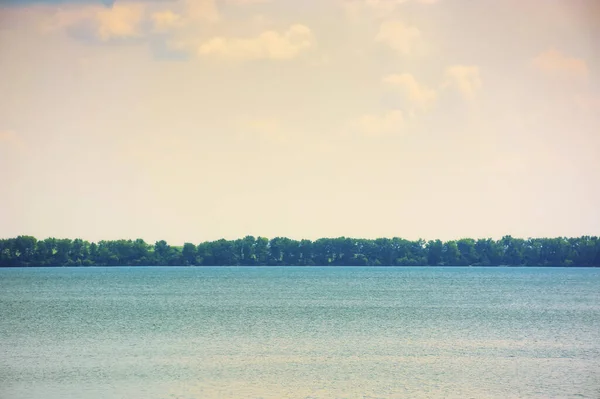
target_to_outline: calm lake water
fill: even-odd
[[[96,268],[0,269],[0,398],[5,399],[232,398],[600,398],[600,269],[530,268],[228,268]]]

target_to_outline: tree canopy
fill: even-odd
[[[498,240],[466,238],[443,242],[439,240],[423,240],[411,241],[400,238],[361,239],[342,237],[300,241],[282,237],[270,239],[250,236],[235,240],[222,239],[198,244],[186,243],[182,246],[172,246],[162,240],[152,245],[141,239],[91,242],[80,239],[64,239],[48,238],[40,241],[31,236],[21,236],[14,238],[0,239],[0,267],[67,266],[297,266],[496,266],[569,266],[600,267],[600,238],[593,236],[585,236],[577,238],[533,238],[523,239],[506,236]]]

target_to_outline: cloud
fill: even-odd
[[[151,30],[162,33],[171,32],[179,28],[190,27],[201,24],[219,22],[221,17],[215,0],[149,0],[143,1],[116,2],[110,7],[100,5],[98,1],[71,1],[57,2],[57,4],[68,4],[60,7],[52,7],[55,11],[46,23],[42,25],[42,30],[51,31],[65,29],[72,35],[85,40],[94,40],[106,42],[116,39],[125,39],[147,37]],[[175,10],[169,9],[159,10],[156,6],[163,3],[175,6]],[[149,9],[156,10],[151,15]]]
[[[243,60],[272,59],[282,60],[295,58],[313,45],[314,38],[310,29],[306,26],[297,24],[293,25],[284,32],[280,33],[275,31],[266,31],[255,37],[245,38],[237,38],[215,37],[201,44],[198,50],[198,54],[202,56],[216,56],[224,58]]]
[[[352,122],[352,126],[357,130],[366,135],[371,136],[379,136],[389,134],[398,133],[404,125],[405,120],[403,112],[400,110],[390,110],[381,114],[366,114]]]
[[[115,4],[115,0],[3,0],[1,5],[10,6],[17,6],[40,5],[66,5],[70,4],[89,5],[95,5],[102,4],[107,7],[111,7]],[[162,0],[155,0],[158,1],[164,1]],[[168,1],[170,0],[163,0]]]
[[[383,78],[383,83],[394,89],[401,91],[407,100],[411,102],[414,105],[422,109],[428,109],[436,102],[437,94],[435,90],[426,87],[419,84],[412,74],[405,73],[400,74],[395,74],[389,75]]]
[[[144,17],[144,6],[141,4],[126,4],[128,5],[115,4],[112,8],[101,10],[96,13],[97,26],[97,33],[99,38],[104,41],[114,38],[128,38],[141,36],[141,24]]]
[[[381,25],[378,33],[376,37],[376,42],[386,44],[392,49],[403,55],[409,55],[414,54],[421,39],[421,31],[415,27],[406,25],[399,21],[384,21]]]
[[[480,75],[478,66],[470,65],[456,65],[446,68],[446,79],[443,87],[451,87],[459,91],[466,99],[472,99],[481,88],[482,86],[482,81]]]
[[[141,3],[127,3],[125,4],[116,4],[110,8],[99,6],[75,7],[60,9],[54,14],[50,22],[43,27],[48,30],[66,29],[74,35],[82,37],[87,37],[104,42],[115,39],[124,39],[142,37],[142,26],[145,16],[145,5]]]
[[[151,17],[155,31],[160,32],[165,32],[169,31],[174,28],[182,26],[183,22],[181,15],[175,13],[169,10],[158,12],[153,13]]]
[[[217,5],[216,0],[183,0],[177,4],[183,4],[180,14],[169,9],[153,13],[151,17],[155,32],[167,32],[177,28],[188,27],[204,23],[216,23],[220,21],[221,17]]]
[[[530,65],[535,69],[543,73],[548,76],[553,77],[582,78],[588,78],[589,70],[585,60],[578,58],[569,57],[554,49],[551,49],[540,54],[531,60]]]

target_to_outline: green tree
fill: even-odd
[[[103,265],[274,265],[433,265],[482,265],[486,266],[503,265],[576,266],[600,266],[600,238],[585,236],[577,238],[531,238],[524,240],[507,235],[496,241],[488,238],[476,240],[464,238],[457,241],[423,240],[410,241],[396,237],[391,239],[381,238],[373,240],[344,237],[297,241],[284,237],[268,238],[247,236],[242,239],[205,242],[196,245],[187,242],[182,247],[170,246],[165,240],[157,241],[152,247],[141,239],[102,241],[91,243],[81,239],[76,240],[49,238],[39,241],[35,237],[22,236],[0,240],[0,267],[20,266]]]
[[[240,261],[242,264],[251,266],[257,264],[257,259],[255,247],[256,245],[256,241],[255,237],[249,235],[245,237],[241,240],[241,252]]]
[[[442,261],[443,247],[443,243],[439,240],[431,240],[427,242],[427,248],[426,246],[428,256],[427,259],[427,265],[434,266],[441,265]]]
[[[444,265],[453,266],[461,266],[461,255],[456,241],[449,241],[444,243],[442,253],[442,261]]]
[[[196,264],[196,260],[197,250],[195,245],[191,243],[184,243],[184,245],[182,251],[182,257],[185,264],[186,265],[194,265]]]
[[[267,265],[268,261],[271,256],[269,250],[269,240],[264,237],[259,237],[256,239],[255,252],[258,265]]]
[[[459,265],[474,265],[480,261],[475,247],[475,240],[467,238],[464,238],[457,241],[457,246],[460,253],[460,260]]]
[[[20,266],[30,266],[35,259],[36,248],[37,238],[30,236],[18,236],[14,241],[13,249],[14,251],[14,256],[17,260],[17,264]]]

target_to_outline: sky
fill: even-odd
[[[3,0],[0,5],[0,236],[68,237],[92,240],[142,238],[149,242],[164,239],[174,244],[254,236],[302,238],[337,237],[439,239],[599,235],[600,231],[600,2],[593,0],[115,0]]]

